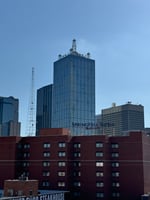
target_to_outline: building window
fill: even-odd
[[[114,187],[120,187],[120,183],[118,182],[113,182],[112,185]]]
[[[50,143],[47,143],[47,142],[43,144],[43,148],[50,148],[51,144],[50,146]]]
[[[103,167],[104,166],[104,162],[100,161],[96,161],[96,167]]]
[[[23,196],[23,191],[22,190],[18,190],[18,194],[16,195],[20,196]]]
[[[59,167],[65,167],[66,166],[66,162],[62,161],[59,161],[58,164]]]
[[[104,187],[104,183],[102,182],[96,182],[96,187]]]
[[[119,144],[115,143],[112,143],[111,146],[113,148],[119,148]]]
[[[29,171],[24,171],[20,177],[20,179],[24,179],[23,180],[27,178],[28,176],[29,178]]]
[[[24,152],[23,155],[24,158],[26,158],[30,157],[30,153],[28,152]]]
[[[63,171],[59,171],[58,174],[58,176],[63,176],[63,177],[67,174]]]
[[[81,156],[80,152],[74,152],[74,157],[76,158]]]
[[[66,156],[66,152],[62,151],[60,151],[59,153],[58,151],[58,156],[61,157],[65,157]]]
[[[43,155],[45,157],[50,157],[50,152],[44,152]]]
[[[78,177],[81,176],[81,172],[79,171],[74,171],[73,174],[74,177]]]
[[[119,153],[115,152],[113,154],[112,152],[112,157],[119,157]]]
[[[74,143],[73,146],[75,148],[81,148],[81,144],[79,143]]]
[[[112,197],[120,197],[120,193],[118,192],[113,192],[112,195]]]
[[[112,162],[112,167],[119,167],[119,162]]]
[[[73,166],[76,167],[80,167],[81,166],[81,162],[79,161],[75,161],[74,163],[73,161]]]
[[[119,177],[119,172],[112,172],[112,176],[115,177]]]
[[[80,181],[76,181],[72,184],[76,187],[80,187],[81,186],[81,182]]]
[[[24,149],[29,149],[30,148],[30,144],[24,144]]]
[[[29,162],[25,162],[27,161],[23,162],[23,167],[28,167],[29,166]]]
[[[96,173],[96,177],[103,177],[104,175],[104,173],[102,172],[97,171]]]
[[[96,194],[96,198],[104,198],[104,193],[102,192],[97,192]]]
[[[43,171],[43,176],[50,176],[50,172],[48,171]]]
[[[50,162],[48,161],[44,161],[43,164],[44,167],[46,167],[50,166]]]
[[[96,148],[102,148],[103,147],[103,143],[101,142],[96,142]]]
[[[66,146],[66,143],[64,142],[59,142],[58,145],[58,147],[63,148],[67,147]]]
[[[61,181],[58,182],[58,187],[65,187],[65,182]]]
[[[96,152],[96,157],[103,157],[103,152]]]
[[[50,184],[49,181],[43,181],[42,184],[43,187],[47,187],[51,185]]]

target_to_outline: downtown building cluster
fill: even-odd
[[[69,200],[79,199],[96,200],[102,199],[107,200],[115,199],[126,200],[139,200],[142,194],[150,192],[150,139],[144,131],[144,107],[141,105],[133,105],[130,101],[120,107],[113,104],[111,108],[103,109],[100,115],[95,116],[95,61],[90,58],[90,54],[85,55],[79,54],[76,50],[76,42],[74,39],[69,54],[62,56],[60,54],[58,59],[54,64],[54,83],[44,86],[37,90],[36,127],[36,136],[21,137],[18,133],[14,134],[4,134],[2,130],[0,140],[0,188],[3,189],[4,180],[17,178],[23,175],[31,179],[37,179],[39,182],[39,189],[46,190],[60,190],[69,191]],[[9,106],[7,106],[7,112],[0,110],[1,114],[8,116],[9,110]],[[17,107],[14,112],[18,112]]]

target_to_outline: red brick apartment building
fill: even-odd
[[[42,129],[40,136],[28,137],[0,137],[0,188],[3,188],[4,184],[4,180],[17,178],[23,174],[30,179],[37,179],[39,182],[39,189],[52,190],[65,190],[70,191],[69,200],[75,199],[98,200],[140,200],[142,194],[150,192],[150,137],[144,133],[139,131],[129,133],[125,136],[108,136],[104,135],[82,136],[70,136],[68,130],[64,129]]]

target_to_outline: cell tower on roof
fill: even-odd
[[[36,117],[35,112],[35,96],[34,81],[34,69],[32,66],[32,71],[31,84],[31,88],[29,101],[28,108],[27,120],[26,135],[29,136],[34,136],[35,134],[35,128],[36,122],[35,117],[36,119],[35,115]]]

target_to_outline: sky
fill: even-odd
[[[21,123],[21,135],[25,135],[26,125],[27,127],[28,110],[31,93],[31,78],[33,66],[35,70],[34,79],[34,85],[35,91],[44,86],[53,83],[53,64],[58,58],[59,54],[67,54],[72,45],[72,40],[76,38],[77,47],[77,51],[82,54],[91,53],[91,58],[95,60],[96,68],[96,113],[100,114],[102,109],[110,107],[114,101],[118,105],[122,105],[129,101],[135,104],[141,104],[144,106],[145,126],[150,128],[150,33],[150,1],[148,0],[51,0],[0,0],[0,95],[5,97],[12,96],[19,99],[19,120]]]

